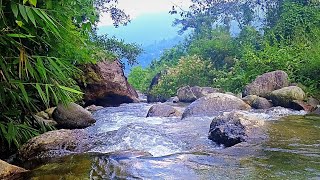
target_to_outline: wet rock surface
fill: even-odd
[[[149,110],[147,116],[148,117],[173,117],[181,115],[181,114],[178,110],[171,106],[166,104],[156,104],[158,105],[153,105]]]
[[[17,166],[13,165],[10,164],[4,161],[0,160],[0,179],[5,180],[15,179],[18,175],[22,173],[27,172],[27,170]]]
[[[222,144],[226,147],[230,147],[242,142],[247,141],[252,141],[252,139],[263,139],[263,130],[264,120],[258,116],[253,115],[249,114],[239,111],[234,111],[229,113],[226,113],[213,119],[210,126],[209,134],[208,138],[218,144]]]
[[[269,99],[273,101],[271,102],[276,106],[280,106],[288,108],[296,109],[296,107],[293,102],[294,100],[303,101],[306,96],[304,92],[300,87],[294,86],[288,86],[290,87],[285,87],[271,92],[268,96]],[[300,110],[302,109],[298,109],[296,110]]]
[[[124,74],[121,64],[117,61],[109,61],[105,60],[107,61],[102,61],[95,64],[86,65],[84,69],[85,77],[85,84],[82,82],[79,83],[81,87],[85,93],[84,99],[87,106],[94,104],[98,106],[117,106],[123,103],[127,103],[138,102],[138,94],[133,88],[127,81],[127,79]]]
[[[251,107],[239,98],[236,97],[231,95],[219,93],[213,93],[203,97],[192,103],[187,107],[182,116],[182,118],[184,118],[194,116],[212,116],[217,115],[222,112],[230,111],[238,109],[239,110],[247,110],[251,108]]]
[[[87,127],[95,123],[96,121],[93,117],[91,113],[79,105],[78,105],[74,103],[70,103],[66,105],[62,104],[59,104],[53,113],[53,119],[57,122],[57,126],[60,128],[72,129],[83,128]]]
[[[48,132],[38,136],[31,139],[19,149],[18,156],[20,160],[25,162],[32,161],[43,161],[49,158],[59,157],[75,153],[80,153],[88,151],[93,143],[93,141],[86,131],[82,129],[70,130],[60,129],[62,130],[57,130]]]

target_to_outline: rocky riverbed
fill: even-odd
[[[145,117],[153,104],[142,103],[124,104],[118,107],[108,107],[94,112],[96,123],[92,126],[84,129],[92,139],[89,148],[80,153],[73,153],[67,156],[52,158],[41,164],[28,164],[32,171],[23,174],[24,179],[122,179],[244,179],[272,178],[279,179],[313,179],[320,178],[320,130],[320,121],[316,117],[304,116],[305,111],[295,111],[279,107],[263,110],[236,111],[245,115],[258,117],[263,123],[263,139],[256,141],[243,142],[228,148],[219,145],[208,139],[209,128],[214,116],[189,117],[182,119],[178,117]],[[182,113],[185,108],[183,104],[173,106]]]

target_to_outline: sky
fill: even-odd
[[[158,13],[165,12],[169,12],[171,9],[173,5],[177,5],[185,9],[187,9],[191,3],[190,4],[190,0],[118,0],[118,7],[119,9],[123,9],[126,13],[130,15],[131,19],[133,20],[138,17],[144,15]],[[100,22],[98,24],[99,27],[104,26],[110,26],[112,25],[112,21],[108,14],[102,14],[100,18]]]

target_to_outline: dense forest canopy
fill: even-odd
[[[60,0],[56,1],[50,0],[0,0],[0,47],[1,51],[0,56],[0,145],[14,149],[33,136],[52,128],[34,122],[32,114],[34,113],[62,102],[64,103],[79,100],[82,94],[75,80],[80,79],[82,65],[88,63],[94,63],[100,60],[127,59],[130,63],[134,63],[137,56],[141,51],[140,47],[135,44],[127,44],[122,41],[104,36],[97,36],[96,31],[96,25],[99,20],[99,13],[106,12],[110,14],[116,26],[130,22],[130,17],[121,10],[116,7],[116,0]]]
[[[147,69],[135,68],[129,76],[129,82],[142,91],[147,92],[151,79],[159,72],[166,70],[159,83],[149,93],[168,97],[174,96],[178,88],[186,85],[195,86],[193,85],[219,87],[231,92],[241,92],[245,84],[251,81],[258,75],[275,70],[283,70],[287,72],[292,82],[298,83],[309,93],[315,96],[319,96],[320,80],[320,38],[320,20],[319,1],[308,1],[290,0],[276,1],[270,0],[260,1],[230,1],[194,0],[188,11],[177,6],[173,7],[170,13],[178,13],[182,16],[174,22],[183,26],[181,33],[189,29],[193,29],[192,35],[179,45],[166,51],[158,60],[154,60]],[[236,37],[230,33],[231,22],[237,22],[240,32]],[[140,76],[145,78],[138,81],[134,80]]]

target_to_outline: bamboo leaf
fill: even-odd
[[[47,104],[46,96],[45,95],[42,89],[38,83],[36,83],[35,88],[37,89],[38,93],[40,96],[40,97],[45,104]]]
[[[24,86],[22,83],[19,83],[17,84],[21,91],[24,97],[26,102],[29,103],[29,98]]]
[[[11,9],[15,17],[17,18],[18,14],[18,9],[17,4],[12,2],[11,5]]]
[[[37,0],[29,0],[29,3],[35,7],[36,7],[37,3]]]
[[[24,34],[5,34],[10,37],[23,38],[31,38],[35,37],[35,36]]]
[[[58,87],[64,90],[77,94],[84,94],[84,93],[74,89],[67,87],[59,85],[58,86]]]
[[[34,16],[30,7],[26,7],[26,11],[27,15],[31,21],[35,26],[36,28],[36,24]]]
[[[20,4],[19,5],[19,10],[22,16],[27,23],[29,19],[28,18],[26,12],[25,6],[24,6]]]

